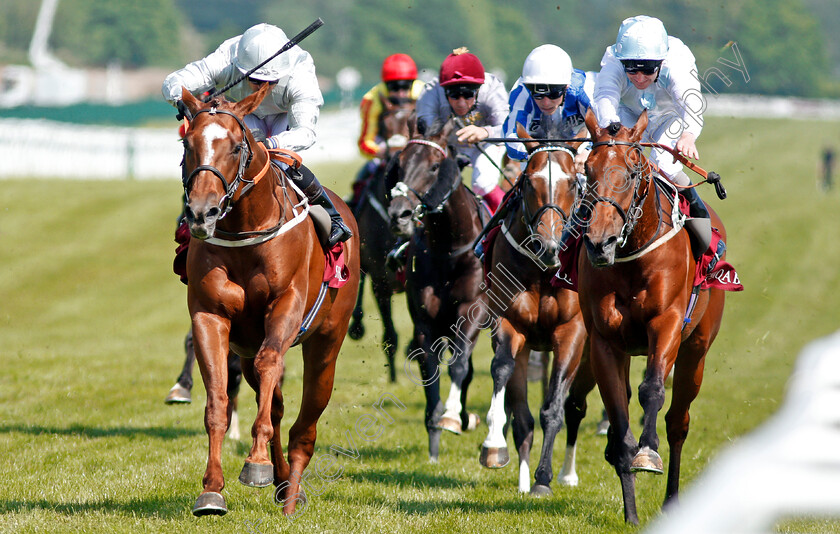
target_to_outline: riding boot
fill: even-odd
[[[710,245],[712,237],[710,215],[707,208],[697,192],[695,187],[681,190],[683,195],[689,203],[689,212],[690,218],[685,220],[685,226],[695,238],[692,242],[692,251],[695,259],[699,259],[708,249]]]
[[[501,222],[511,210],[511,205],[513,202],[509,200],[510,196],[507,196],[498,207],[488,222],[484,227],[475,241],[473,247],[474,255],[480,259],[483,259],[484,254],[483,239],[492,229],[501,223]]]
[[[325,209],[331,220],[331,225],[328,242],[328,248],[330,249],[338,243],[350,239],[353,235],[351,230],[347,226],[333,204],[328,195],[324,192],[323,188],[314,175],[306,166],[301,165],[299,169],[301,189],[307,197],[311,205],[318,205]]]

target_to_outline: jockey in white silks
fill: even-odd
[[[649,122],[642,138],[642,142],[653,142],[674,148],[689,158],[695,159],[699,157],[695,142],[703,127],[702,113],[706,107],[705,99],[701,93],[694,55],[682,41],[668,35],[661,20],[642,15],[625,19],[620,26],[615,44],[607,47],[601,62],[601,70],[597,77],[592,106],[601,128],[617,122],[631,128],[645,109],[648,113]],[[685,225],[698,237],[703,253],[707,250],[711,241],[710,213],[694,187],[680,191],[689,201],[691,218]],[[651,152],[651,160],[657,165],[664,176],[678,185],[685,186],[691,183],[681,164],[668,152],[654,148]],[[716,253],[721,254],[725,246],[720,244]]]
[[[245,80],[229,89],[225,95],[229,100],[238,101],[257,91],[263,83],[271,84],[271,91],[254,112],[244,117],[244,122],[268,149],[280,148],[298,151],[311,147],[316,139],[315,129],[323,101],[315,73],[315,67],[310,54],[298,46],[294,46],[255,71]],[[289,40],[279,27],[263,23],[249,28],[244,34],[226,40],[212,53],[204,58],[191,63],[167,76],[162,85],[163,96],[172,104],[181,99],[182,87],[195,95],[224,86],[251,70],[282,48]],[[350,238],[352,234],[313,173],[302,164],[297,170],[286,168],[287,172],[305,194],[311,204],[322,206],[331,217],[329,248]]]

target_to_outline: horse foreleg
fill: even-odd
[[[442,429],[458,434],[470,428],[471,418],[476,418],[471,422],[477,425],[477,416],[469,414],[466,407],[466,395],[469,384],[472,378],[472,354],[479,332],[478,327],[464,316],[460,316],[453,328],[456,334],[450,348],[452,356],[448,361],[444,362],[448,367],[448,373],[451,380],[450,391],[445,404],[445,409],[438,426]]]
[[[411,360],[416,360],[419,365],[421,378],[416,382],[423,386],[423,390],[426,401],[424,416],[424,423],[428,434],[429,454],[429,461],[436,464],[439,459],[439,449],[442,430],[438,426],[443,410],[440,395],[440,368],[437,354],[433,350],[426,342],[428,336],[415,329],[415,336],[410,347],[411,351],[406,362],[407,368]],[[410,374],[413,380],[414,375]]]
[[[193,314],[193,333],[197,359],[207,395],[204,420],[209,443],[207,467],[203,479],[203,491],[197,500],[193,509],[193,514],[198,516],[211,514],[224,515],[227,511],[224,499],[220,493],[224,487],[224,479],[221,464],[221,452],[224,435],[228,427],[228,397],[227,393],[228,375],[227,355],[229,350],[228,341],[230,326],[228,322],[217,316],[206,313],[198,312]]]
[[[294,328],[285,318],[275,320],[268,320],[267,335],[252,362],[253,379],[256,383],[257,413],[251,431],[252,445],[239,477],[240,483],[252,487],[266,487],[274,481],[274,467],[268,453],[269,442],[274,438],[275,428],[272,411],[275,392],[281,383],[284,370],[284,355],[294,339],[289,333]],[[279,315],[281,309],[288,309],[280,304],[275,304],[275,313]]]
[[[226,389],[228,397],[228,431],[227,435],[231,440],[238,441],[241,437],[239,429],[238,406],[238,397],[242,376],[242,370],[239,356],[231,351],[228,356],[228,384]]]
[[[396,383],[395,353],[396,354],[398,342],[398,335],[393,322],[392,315],[392,290],[390,285],[387,280],[377,279],[372,279],[372,288],[383,323],[383,332],[382,347],[387,359],[389,370],[389,378],[392,383]]]
[[[656,428],[658,414],[664,404],[665,396],[665,378],[669,373],[679,351],[681,317],[673,312],[656,318],[647,325],[650,342],[645,376],[639,387],[639,401],[643,409],[642,430],[639,441],[640,448],[631,465],[631,470],[662,474],[664,470],[662,461],[658,452],[659,440]]]
[[[348,332],[351,339],[358,340],[364,336],[365,329],[363,322],[364,312],[363,313],[364,286],[366,277],[366,273],[360,269],[359,286],[356,303],[352,315],[352,320]]]
[[[586,414],[587,408],[587,395],[595,386],[595,380],[591,367],[587,341],[584,345],[583,355],[576,375],[570,387],[569,394],[565,402],[564,409],[567,431],[566,447],[564,461],[561,471],[557,478],[560,484],[570,486],[577,486],[579,481],[576,471],[576,443],[580,425]]]
[[[303,475],[314,453],[317,431],[317,423],[330,400],[334,382],[336,360],[344,335],[343,329],[339,329],[326,335],[314,334],[303,343],[303,357],[304,365],[301,408],[295,421],[289,431],[288,460],[289,475],[286,483],[280,484],[286,488],[283,512],[287,515],[294,515],[298,503],[306,507],[306,487],[302,485],[304,479]]]
[[[606,460],[613,465],[621,483],[625,521],[632,524],[638,524],[635,496],[635,474],[630,471],[631,462],[638,448],[629,425],[628,404],[629,400],[627,389],[629,365],[629,356],[615,349],[595,332],[591,338],[590,345],[590,353],[592,368],[610,422],[605,453]]]
[[[165,404],[186,404],[191,403],[191,391],[193,384],[193,380],[192,375],[195,362],[195,352],[192,331],[191,328],[184,338],[185,360],[182,370],[175,384],[173,385],[165,399]]]
[[[522,346],[516,355],[514,369],[509,381],[506,393],[506,403],[510,411],[512,432],[519,459],[519,468],[518,487],[520,492],[525,493],[530,492],[530,454],[533,443],[534,425],[534,419],[529,409],[527,395],[527,373],[530,350]]]
[[[506,388],[515,368],[514,354],[518,353],[524,345],[525,337],[516,331],[506,319],[502,318],[493,342],[494,348],[494,355],[491,365],[491,374],[493,381],[493,394],[486,420],[488,427],[488,434],[482,445],[480,460],[481,465],[490,468],[499,468],[504,467],[509,463],[510,459],[505,436],[505,427],[507,423],[507,415],[505,407]]]
[[[553,349],[554,357],[548,391],[540,411],[540,422],[544,437],[540,458],[535,475],[535,485],[531,491],[532,495],[546,495],[551,493],[550,484],[553,477],[552,464],[554,441],[562,425],[564,416],[563,409],[565,400],[580,363],[586,333],[582,320],[564,324],[555,330],[553,338]],[[571,462],[575,458],[572,453]]]

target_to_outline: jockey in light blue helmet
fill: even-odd
[[[689,158],[695,159],[699,157],[695,142],[702,129],[703,123],[702,112],[707,108],[701,92],[694,55],[680,39],[668,35],[662,21],[653,17],[640,15],[625,19],[621,24],[614,44],[607,46],[601,62],[601,70],[597,78],[592,106],[601,128],[617,121],[628,128],[635,124],[642,112],[647,111],[649,121],[642,140],[672,147]],[[692,220],[685,223],[698,239],[695,248],[695,256],[707,250],[712,234],[708,210],[695,189],[683,189],[682,193],[690,203]],[[650,158],[662,175],[680,186],[687,186],[691,183],[681,164],[665,151],[652,149]]]

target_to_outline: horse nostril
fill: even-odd
[[[187,205],[186,207],[185,205],[184,215],[187,221],[194,221],[195,219],[195,215],[191,208]]]
[[[407,209],[402,211],[399,215],[399,219],[406,219],[411,218],[413,212]]]
[[[211,207],[207,212],[206,217],[208,220],[212,220],[216,219],[219,215],[221,211],[220,208],[216,207]]]

